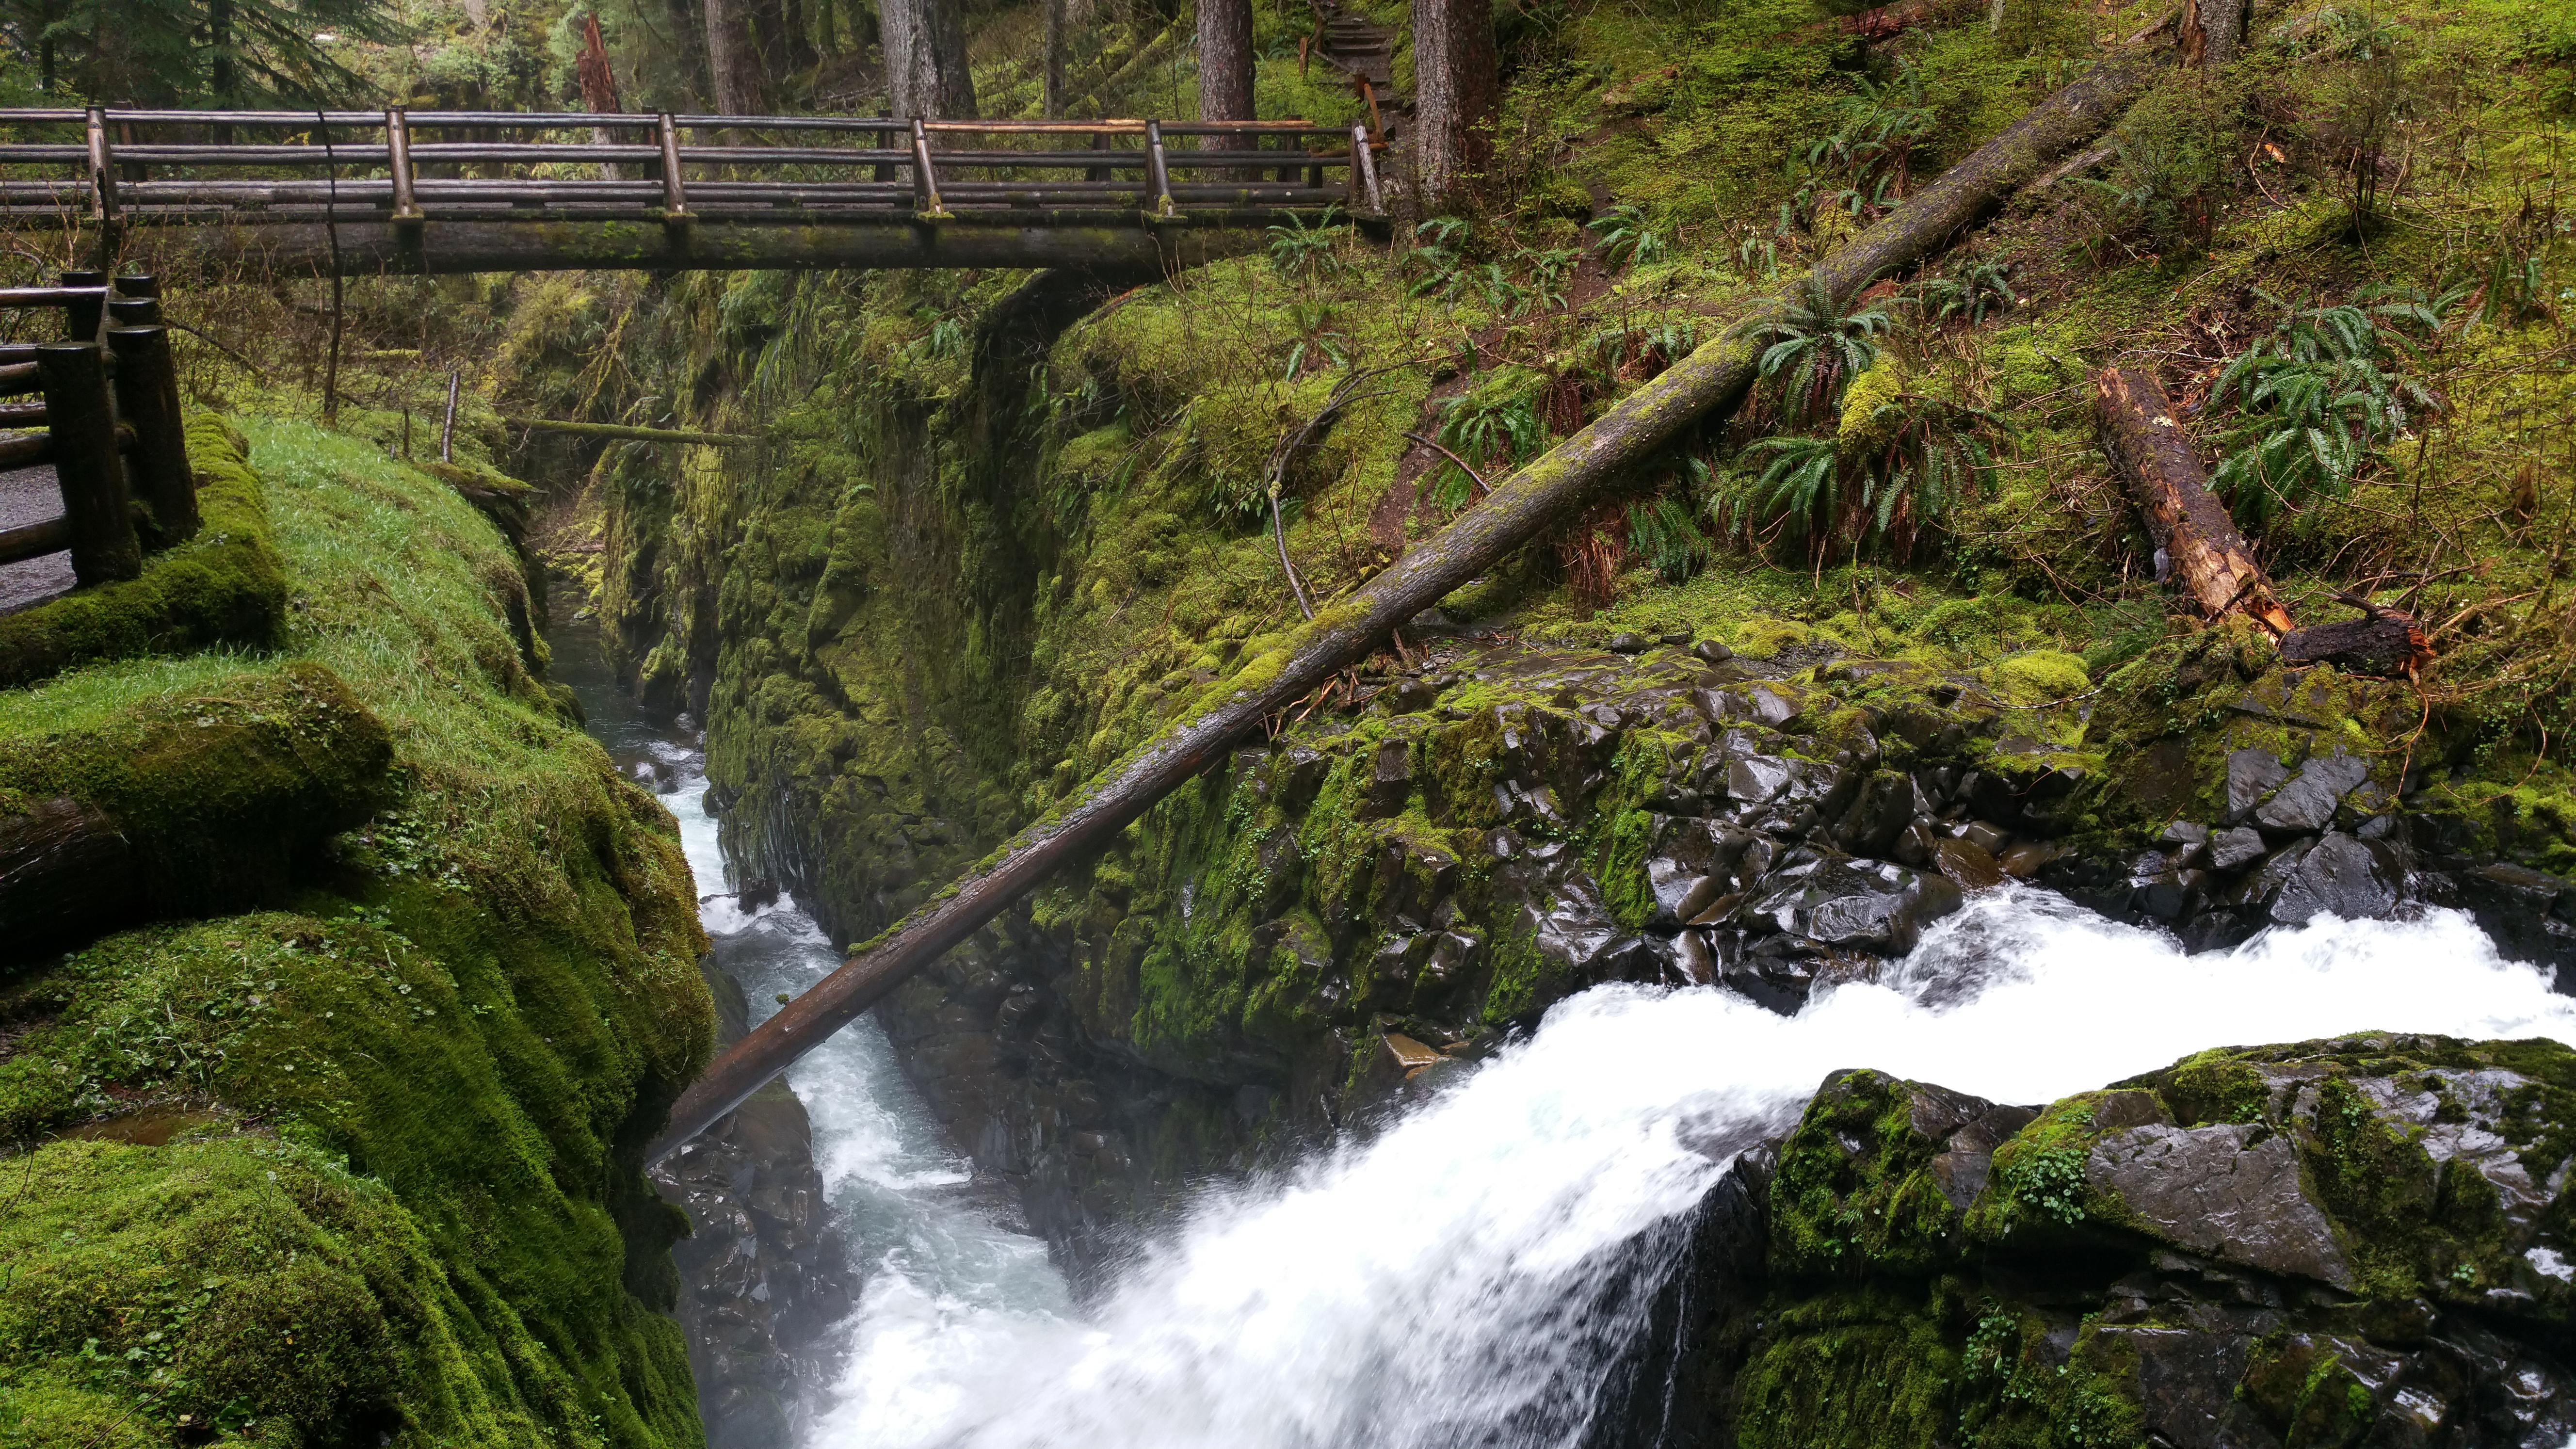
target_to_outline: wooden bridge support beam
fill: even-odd
[[[908,216],[805,222],[744,222],[697,219],[688,227],[666,226],[661,219],[555,221],[439,220],[404,227],[373,220],[340,222],[337,251],[319,222],[154,227],[134,237],[139,249],[200,252],[214,259],[263,265],[275,275],[330,275],[336,255],[342,276],[421,275],[554,270],[1065,268],[1107,275],[1159,275],[1259,249],[1283,213],[1265,208],[1186,213],[1148,226],[1134,210],[1048,213],[1034,221],[1027,212],[985,220],[966,213],[926,222]]]

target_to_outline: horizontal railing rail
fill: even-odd
[[[414,228],[447,219],[631,219],[639,209],[677,227],[721,213],[728,220],[779,220],[782,213],[882,212],[934,219],[953,213],[1130,205],[1166,218],[1185,205],[1384,213],[1374,155],[1385,144],[1362,126],[1319,126],[1299,119],[1234,122],[935,120],[858,117],[459,111],[248,111],[0,108],[0,218],[110,225],[247,220],[386,220]],[[78,138],[44,138],[47,127],[73,128]],[[590,139],[546,139],[558,132],[580,132]]]

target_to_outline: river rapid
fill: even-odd
[[[1787,1127],[1829,1072],[1865,1066],[2004,1102],[2042,1103],[2219,1046],[2285,1042],[2376,1029],[2576,1041],[2576,1004],[2534,969],[2505,962],[2466,918],[2440,910],[2408,923],[2320,921],[2221,952],[2186,957],[2168,938],[2105,921],[2046,892],[2012,887],[1974,897],[1877,983],[1843,985],[1786,1018],[1720,991],[1598,987],[1551,1010],[1539,1029],[1366,1142],[1350,1142],[1277,1181],[1207,1195],[1094,1302],[1077,1310],[1040,1244],[971,1190],[970,1166],[947,1148],[873,1018],[857,1022],[793,1069],[838,1223],[867,1280],[848,1332],[848,1362],[804,1449],[1060,1446],[1070,1449],[1254,1449],[1579,1444],[1596,1412],[1607,1366],[1634,1356],[1661,1255],[1638,1247],[1669,1235],[1741,1149]],[[704,894],[727,889],[696,745],[623,699],[578,631],[557,635],[557,670],[591,710],[591,729],[622,763],[656,770]],[[757,1021],[837,964],[828,940],[792,901],[747,913],[719,895],[702,907],[718,962],[743,982]]]

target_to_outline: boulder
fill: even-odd
[[[2348,920],[2385,918],[2394,912],[2400,900],[2404,874],[2389,846],[2331,832],[2295,859],[2270,907],[2271,920],[2284,925],[2303,924],[2318,914],[2331,914]]]
[[[2093,1143],[2084,1163],[2085,1185],[2127,1224],[2193,1251],[2283,1276],[2305,1277],[2347,1288],[2354,1285],[2353,1271],[2329,1219],[2304,1190],[2297,1151],[2289,1138],[2265,1127],[2227,1124],[2188,1129],[2158,1122],[2111,1134]]]
[[[2367,779],[2368,767],[2364,762],[2338,749],[2329,755],[2310,759],[2295,776],[2254,809],[2254,820],[2267,831],[2311,835],[2330,828],[2345,797]],[[2231,768],[2231,804],[2233,775]]]
[[[2252,815],[2259,804],[2288,779],[2288,772],[2276,755],[2258,747],[2247,747],[2231,752],[2226,762],[2227,824],[2241,824]]]

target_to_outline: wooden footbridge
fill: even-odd
[[[0,109],[0,225],[95,231],[106,253],[151,232],[288,273],[350,276],[584,269],[1077,267],[1103,271],[1169,269],[1258,246],[1267,227],[1331,215],[1381,225],[1384,210],[1369,127],[1317,127],[1301,121],[935,121],[829,117],[579,113]]]

